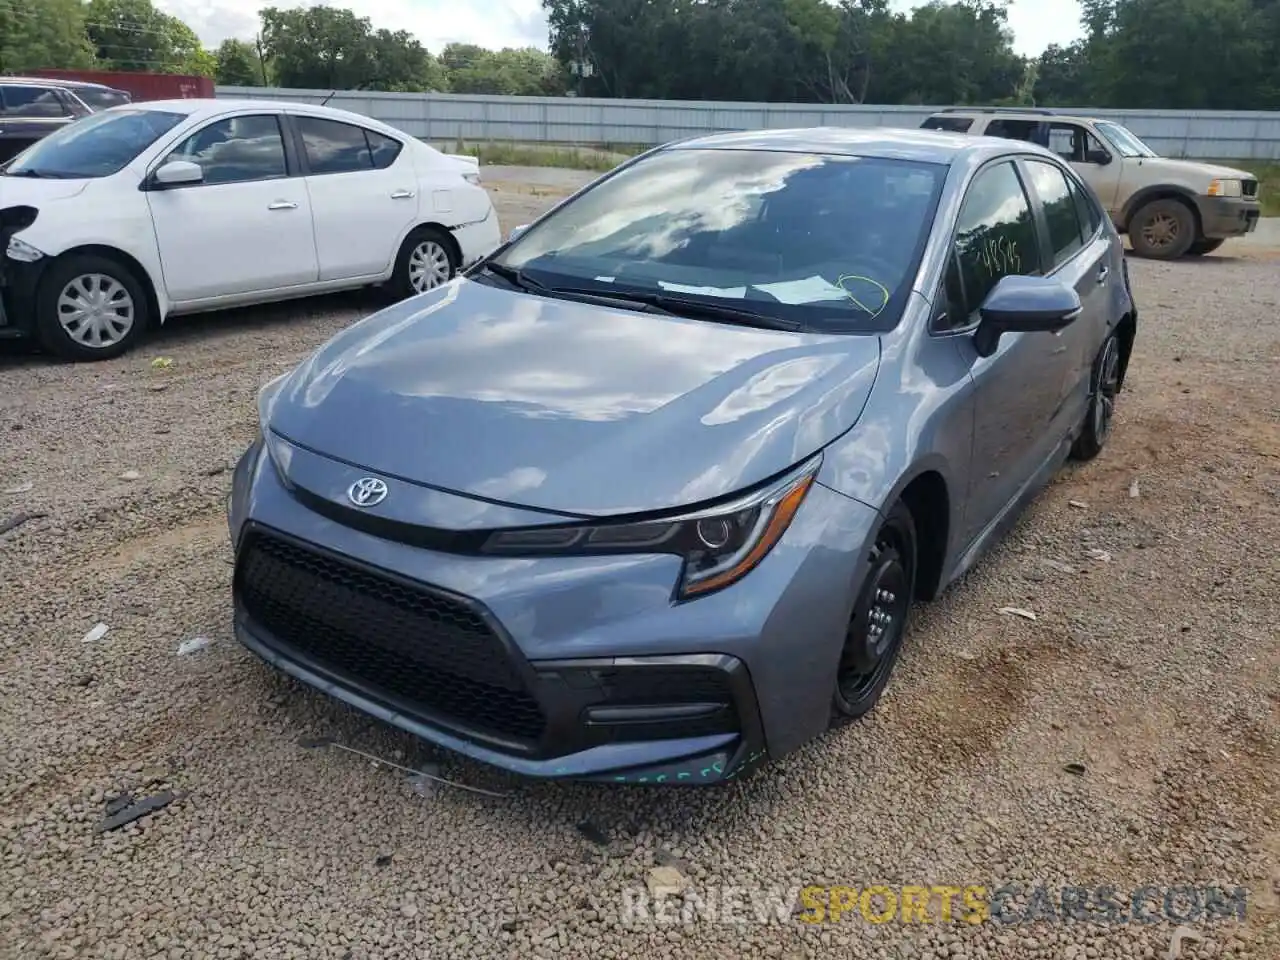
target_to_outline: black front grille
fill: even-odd
[[[1244,197],[1253,197],[1257,196],[1258,190],[1258,181],[1254,180],[1244,180],[1243,183],[1242,192]]]
[[[236,593],[246,612],[272,636],[336,675],[429,720],[440,718],[501,738],[535,742],[543,733],[544,717],[539,705],[528,692],[503,643],[480,612],[464,600],[255,529],[247,535],[236,569]]]

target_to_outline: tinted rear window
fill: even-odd
[[[73,88],[73,93],[88,106],[95,110],[102,110],[131,102],[131,98],[127,93],[110,89],[82,87]]]

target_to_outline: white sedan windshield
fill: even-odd
[[[186,114],[154,110],[117,109],[91,115],[73,122],[38,141],[13,160],[5,170],[5,176],[62,179],[79,179],[105,177],[118,172],[166,132],[186,119]]]

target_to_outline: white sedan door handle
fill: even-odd
[[[397,190],[390,195],[392,199],[412,199],[415,195],[414,191],[406,190]]]
[[[268,210],[288,210],[295,209],[299,206],[297,202],[279,200],[268,205]]]

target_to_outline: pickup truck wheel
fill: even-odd
[[[1128,233],[1134,252],[1142,257],[1166,260],[1176,259],[1184,255],[1195,241],[1197,232],[1194,215],[1186,204],[1177,199],[1159,199],[1146,204],[1135,213],[1128,224]]]
[[[40,342],[45,349],[67,360],[78,361],[104,360],[121,355],[131,348],[149,324],[148,301],[144,290],[132,272],[117,261],[103,256],[85,254],[61,258],[50,266],[41,280],[36,299],[36,319]]]
[[[1216,238],[1214,239],[1200,239],[1193,242],[1187,251],[1187,255],[1196,256],[1201,256],[1212,252],[1220,248],[1225,241],[1225,238]]]

